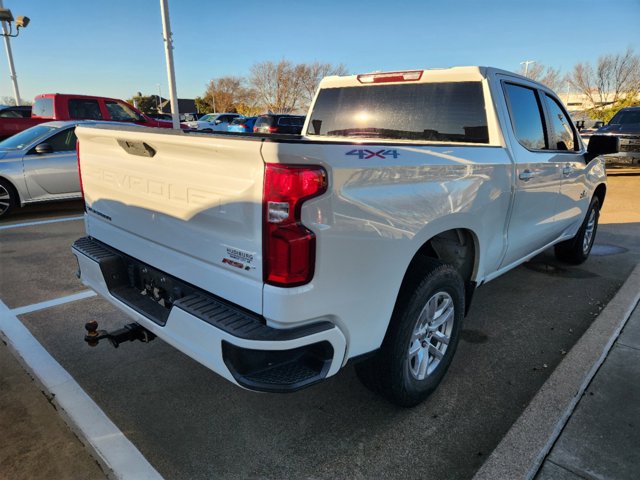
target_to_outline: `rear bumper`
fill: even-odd
[[[289,392],[304,388],[336,373],[342,365],[346,349],[346,338],[335,325],[325,320],[290,329],[277,329],[269,327],[259,315],[225,301],[113,249],[89,237],[84,237],[74,243],[72,251],[78,260],[80,276],[83,283],[94,290],[138,323],[176,348],[230,381],[247,389],[272,392]],[[153,291],[158,291],[161,303],[141,293],[140,285],[154,285]]]

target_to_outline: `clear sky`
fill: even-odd
[[[251,65],[257,62],[285,58],[294,62],[313,62],[344,63],[350,73],[469,65],[487,65],[517,71],[522,60],[533,60],[567,71],[578,61],[595,61],[599,55],[622,52],[631,46],[640,54],[640,0],[565,0],[509,1],[485,0],[359,1],[341,0],[255,1],[169,0],[174,46],[178,94],[179,98],[192,98],[203,93],[206,83],[212,78],[227,75],[247,75]],[[144,94],[156,94],[159,83],[164,96],[168,93],[159,0],[4,0],[4,6],[17,15],[29,16],[32,22],[12,43],[21,96],[28,99],[45,92],[81,93],[127,98],[140,91]],[[12,96],[6,54],[3,47],[0,56],[0,96]]]

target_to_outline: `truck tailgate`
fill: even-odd
[[[87,209],[86,220],[89,235],[156,268],[212,293],[258,313],[262,312],[262,196],[264,169],[260,140],[182,133],[142,128],[77,127],[76,132],[79,140],[81,176]]]

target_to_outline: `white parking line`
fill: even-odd
[[[0,226],[0,230],[4,230],[31,226],[38,225],[71,221],[81,220],[84,219],[84,216],[74,216],[72,217],[67,217],[47,220],[35,221],[15,224],[11,224]]]
[[[29,305],[12,309],[11,313],[16,316],[55,306],[74,301],[96,296],[95,292],[91,290],[86,290],[81,292],[63,297],[51,300]]]
[[[160,475],[133,444],[127,438],[88,395],[73,378],[45,349],[7,306],[0,300],[0,335],[5,338],[13,352],[22,359],[23,363],[42,384],[67,423],[91,448],[95,456],[107,470],[109,476],[121,479],[163,479]]]

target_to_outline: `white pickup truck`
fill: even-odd
[[[73,245],[82,281],[133,319],[137,339],[160,338],[237,385],[256,391],[291,392],[333,376],[352,359],[363,383],[400,406],[415,406],[438,386],[452,360],[473,290],[554,245],[558,258],[576,264],[588,258],[606,191],[604,163],[595,156],[612,150],[606,138],[595,139],[587,151],[558,97],[544,86],[512,73],[483,66],[381,73],[324,78],[307,117],[302,136],[185,133],[120,127],[77,127],[78,158],[85,201],[87,235]],[[111,336],[89,325],[89,342]]]

